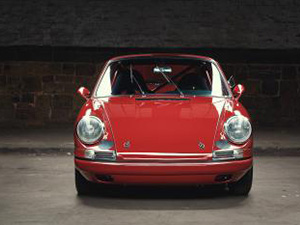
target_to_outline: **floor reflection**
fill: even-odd
[[[88,196],[78,196],[78,201],[87,206],[99,208],[139,210],[152,209],[176,210],[189,209],[217,209],[237,207],[245,202],[250,200],[252,196],[246,197],[241,197],[231,196],[223,185],[218,186],[205,186],[201,187],[195,186],[127,186],[110,186],[104,189],[100,189],[95,193]]]

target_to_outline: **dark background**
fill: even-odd
[[[190,53],[211,56],[221,63],[227,76],[235,75],[236,81],[246,86],[246,91],[241,100],[249,111],[256,126],[298,126],[300,122],[300,2],[295,0],[223,0],[215,1],[211,0],[125,1],[107,0],[103,1],[23,0],[0,0],[0,126],[52,126],[72,124],[83,101],[75,93],[77,88],[81,86],[93,87],[98,73],[104,61],[115,55],[154,52],[167,52]]]

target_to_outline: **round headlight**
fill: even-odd
[[[251,124],[247,118],[243,116],[239,115],[235,116],[233,116],[228,119],[224,125],[224,129],[227,136],[232,142],[239,144],[243,143],[247,141],[251,135],[252,131],[252,127]]]
[[[98,118],[94,116],[85,116],[78,122],[77,127],[77,134],[80,140],[85,143],[88,144],[92,144],[94,143],[104,135],[104,125],[102,121]]]

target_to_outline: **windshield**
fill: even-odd
[[[96,97],[100,97],[124,95],[179,95],[183,96],[187,95],[204,96],[228,96],[229,93],[223,77],[214,63],[197,59],[183,58],[157,58],[150,57],[146,58],[137,58],[123,59],[118,61],[114,61],[110,63],[102,77],[95,94]]]

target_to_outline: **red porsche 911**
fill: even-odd
[[[237,195],[248,195],[252,185],[253,167],[252,148],[253,144],[252,131],[249,115],[246,110],[238,100],[245,88],[241,85],[230,86],[218,63],[211,58],[195,55],[171,54],[139,54],[112,58],[106,63],[92,92],[82,86],[78,91],[86,100],[76,120],[74,136],[75,148],[75,181],[78,195],[90,194],[96,188],[110,184],[147,184],[184,185],[225,184],[230,193]]]

